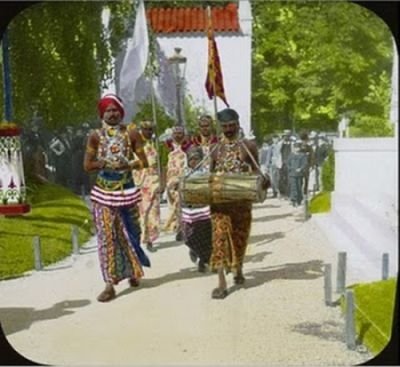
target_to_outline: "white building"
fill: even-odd
[[[214,102],[208,98],[205,86],[208,67],[207,12],[206,7],[185,7],[183,2],[183,7],[170,8],[156,7],[146,9],[149,29],[151,28],[155,35],[164,57],[170,57],[175,53],[174,48],[182,48],[181,54],[187,58],[185,75],[186,95],[190,96],[194,104],[214,116]],[[225,94],[228,104],[239,113],[241,125],[246,135],[251,131],[251,55],[252,21],[250,4],[249,0],[241,0],[237,3],[231,3],[223,7],[211,7],[211,13],[215,39],[218,49],[222,72]],[[223,101],[217,97],[217,111],[226,107]],[[170,85],[168,93],[175,95],[176,91],[175,86]],[[121,61],[121,57],[116,66],[117,72]]]

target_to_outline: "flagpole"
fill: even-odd
[[[161,181],[161,168],[160,155],[159,144],[158,131],[157,126],[158,126],[157,122],[157,118],[155,100],[154,90],[153,81],[153,74],[152,67],[150,67],[150,84],[152,109],[153,119],[155,138],[156,147],[157,153],[157,166],[158,174]]]
[[[155,140],[157,155],[157,171],[160,181],[160,188],[158,194],[161,198],[161,165],[159,143],[158,131],[157,126],[158,128],[157,118],[155,98],[154,87],[153,82],[154,76],[153,71],[153,67],[152,63],[149,68],[150,86],[150,91],[152,108],[153,122],[154,128]],[[154,56],[150,50],[149,54],[149,58],[151,64],[152,60]],[[147,18],[146,19],[146,23],[148,23]],[[150,47],[150,42],[149,45]]]
[[[217,108],[216,89],[216,80],[215,76],[216,72],[217,71],[213,70],[213,81],[212,79],[214,93],[213,97],[214,115],[214,119],[216,124],[216,128],[217,136],[219,136],[220,132],[219,126],[217,122]],[[211,10],[209,4],[207,7],[207,12],[209,29],[208,31],[214,32],[212,21]],[[207,33],[207,35],[209,39],[209,35]]]

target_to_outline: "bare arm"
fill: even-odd
[[[103,169],[105,165],[105,160],[97,160],[97,154],[99,143],[99,137],[96,131],[92,131],[88,137],[87,141],[85,154],[84,161],[83,165],[86,172],[94,172]]]
[[[254,173],[258,173],[259,171],[257,167],[257,165],[259,165],[258,151],[257,147],[255,143],[251,141],[245,141],[242,143],[246,144],[247,147],[252,157],[249,156],[249,153],[246,154],[246,161],[252,168],[252,172]],[[253,157],[254,159],[251,158]]]
[[[134,152],[139,159],[133,162],[131,169],[137,169],[148,168],[148,161],[146,156],[144,152],[144,143],[140,135],[136,129],[129,131],[129,136],[131,143],[132,148]]]

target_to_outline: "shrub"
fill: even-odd
[[[326,160],[323,165],[322,169],[321,178],[323,191],[331,192],[334,191],[335,185],[334,186],[335,174],[335,160],[334,153],[333,149],[330,149],[328,156]]]

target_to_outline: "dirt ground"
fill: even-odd
[[[254,205],[252,230],[244,268],[246,283],[242,286],[233,286],[232,275],[228,276],[229,296],[223,300],[212,300],[210,295],[217,282],[217,275],[208,272],[202,275],[190,260],[187,247],[181,242],[177,243],[172,235],[163,233],[157,243],[158,251],[150,254],[152,268],[145,268],[145,277],[138,288],[130,288],[127,281],[116,286],[117,298],[108,304],[97,303],[96,297],[103,287],[97,256],[95,238],[88,242],[77,256],[72,256],[40,272],[33,272],[24,277],[0,282],[0,319],[8,340],[20,354],[39,363],[59,365],[256,365],[293,366],[297,365],[344,366],[359,364],[371,358],[367,352],[348,350],[344,341],[344,320],[338,307],[325,307],[323,267],[325,263],[335,264],[337,254],[313,221],[304,222],[302,208],[292,208],[286,200],[268,199],[263,204]],[[162,217],[166,218],[166,207],[162,208]]]

